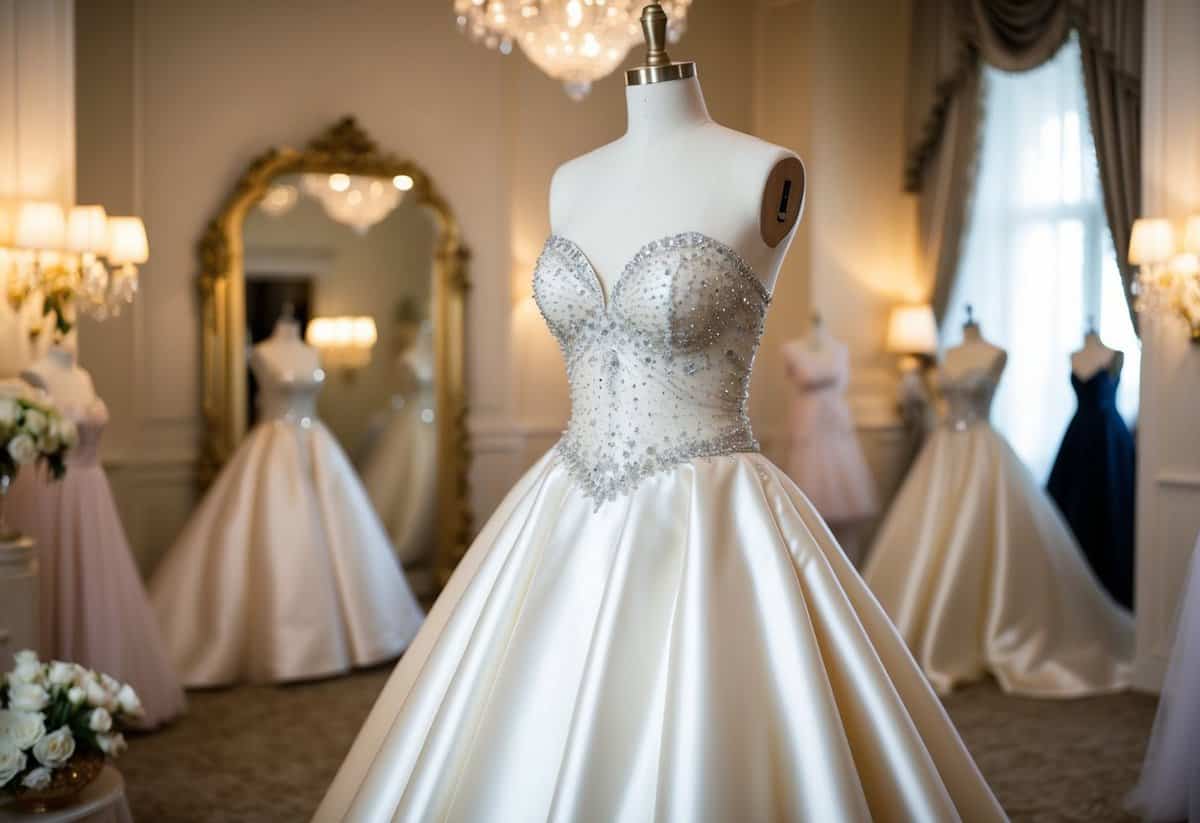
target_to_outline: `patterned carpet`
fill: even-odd
[[[289,823],[308,820],[387,676],[387,667],[323,682],[283,687],[248,687],[191,694],[189,714],[168,729],[131,740],[130,751],[118,764],[127,779],[130,805],[138,822]],[[1014,821],[1130,821],[1120,810],[1121,799],[1135,781],[1155,707],[1154,698],[1135,694],[1071,701],[1038,701],[1006,697],[991,683],[962,690],[947,701],[948,708],[988,780]]]

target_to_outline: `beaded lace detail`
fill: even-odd
[[[576,243],[554,234],[547,240],[534,272],[533,292],[540,311],[563,351],[572,400],[571,419],[557,447],[568,471],[597,505],[628,491],[650,475],[695,458],[758,450],[746,410],[750,375],[770,298],[754,271],[731,248],[701,233],[685,233],[647,243],[626,265],[607,296],[594,266]]]
[[[997,385],[997,379],[989,371],[971,370],[962,375],[951,377],[939,371],[938,378],[938,387],[944,403],[943,425],[957,431],[962,431],[977,423],[987,422],[990,412],[990,408]]]

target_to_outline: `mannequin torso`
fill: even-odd
[[[949,378],[960,377],[970,372],[984,371],[998,378],[1005,366],[1007,357],[1006,351],[983,339],[978,323],[968,323],[964,328],[964,338],[962,343],[947,350],[944,355],[941,367],[943,374]]]
[[[92,379],[86,370],[78,366],[73,340],[68,340],[51,346],[46,353],[21,374],[26,382],[47,392],[58,407],[73,417],[77,417],[88,411],[98,400]]]
[[[304,342],[300,336],[298,322],[289,318],[281,318],[277,323],[270,337],[254,346],[251,355],[251,366],[258,368],[267,367],[278,380],[310,379],[314,373],[320,369],[320,358],[318,350]]]
[[[1100,372],[1107,369],[1114,378],[1119,375],[1123,366],[1123,353],[1108,347],[1101,341],[1097,333],[1090,332],[1086,335],[1083,347],[1071,355],[1072,371],[1079,380],[1085,382]]]
[[[732,247],[754,270],[770,292],[791,240],[803,201],[804,190],[790,192],[786,235],[773,247],[766,243],[760,219],[767,199],[775,200],[773,192],[764,190],[773,182],[772,173],[782,162],[799,163],[794,153],[716,124],[708,115],[698,80],[690,78],[627,88],[628,129],[624,137],[559,167],[550,186],[550,220],[553,232],[573,242],[589,257],[606,292],[610,293],[625,266],[644,244],[680,233],[699,232]]]

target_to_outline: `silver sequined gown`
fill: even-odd
[[[537,265],[533,289],[541,311],[563,349],[574,407],[564,438],[523,477],[486,524],[377,702],[315,818],[320,821],[696,821],[999,820],[1004,816],[903,643],[800,490],[759,453],[746,412],[747,386],[769,299],[756,274],[731,249],[704,235],[686,234],[649,243],[630,261],[607,295],[586,255],[568,239],[551,237]]]

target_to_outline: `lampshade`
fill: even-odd
[[[82,253],[105,254],[108,247],[107,213],[102,206],[76,206],[71,208],[67,216],[66,245],[69,250]]]
[[[145,263],[148,259],[148,242],[144,226],[140,218],[134,217],[109,217],[107,222],[108,228],[108,246],[107,257],[110,263],[117,265]]]
[[[308,325],[305,338],[309,344],[321,348],[339,347],[372,348],[377,340],[377,330],[374,318],[367,316],[362,317],[316,317]]]
[[[24,202],[19,210],[15,235],[15,245],[21,248],[40,251],[62,249],[65,239],[65,218],[63,210],[59,204],[50,202]]]
[[[888,351],[903,354],[934,354],[938,344],[936,320],[931,306],[927,304],[918,305],[901,305],[893,308],[890,315],[887,334],[886,347]]]
[[[7,204],[0,202],[0,249],[11,247],[14,243],[15,237],[15,215],[13,209]]]
[[[1200,254],[1200,214],[1189,216],[1186,222],[1184,247],[1186,251],[1196,254]]]
[[[1174,230],[1169,220],[1161,218],[1143,218],[1135,221],[1131,234],[1128,259],[1131,264],[1142,265],[1164,262],[1173,256],[1176,250],[1175,245]]]

